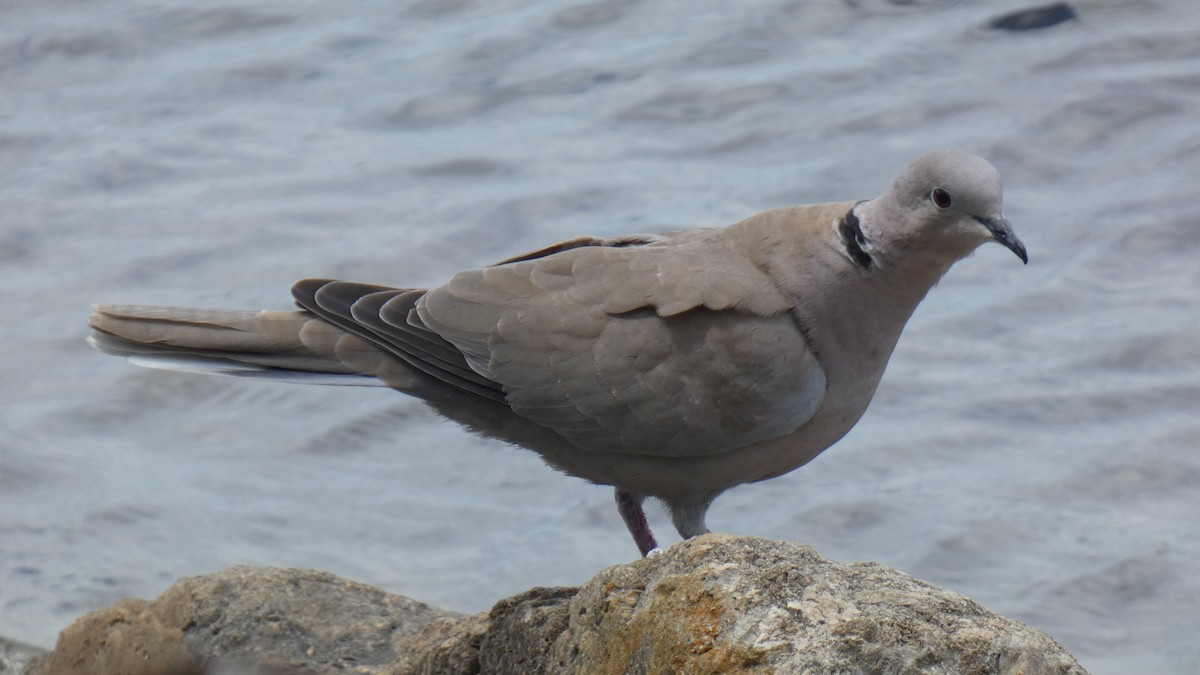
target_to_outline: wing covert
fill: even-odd
[[[530,260],[463,272],[421,298],[414,308],[422,324],[460,349],[472,370],[502,385],[509,405],[520,416],[552,429],[582,449],[673,456],[716,454],[790,433],[812,418],[824,398],[825,376],[786,303],[764,272],[728,254],[716,266],[711,256],[722,256],[720,242],[703,241],[703,246],[581,247]],[[720,278],[702,271],[721,269]]]

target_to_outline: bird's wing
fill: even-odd
[[[459,350],[437,334],[406,320],[415,302],[426,292],[422,289],[399,289],[359,283],[322,279],[305,279],[293,285],[292,294],[298,305],[340,329],[369,341],[420,373],[455,389],[469,392],[491,401],[503,404],[505,396],[500,384],[472,370]]]
[[[428,291],[405,317],[406,324],[430,331],[458,349],[470,369],[503,387],[508,405],[520,416],[554,430],[582,449],[670,456],[695,456],[719,453],[790,433],[812,418],[824,397],[825,375],[794,317],[790,305],[761,270],[720,230],[701,230],[644,246],[574,246],[540,257],[460,273],[443,286]]]

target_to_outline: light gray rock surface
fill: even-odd
[[[990,612],[968,598],[875,563],[840,564],[823,558],[809,546],[711,533],[676,545],[662,554],[605,569],[580,588],[537,588],[500,602],[488,612],[465,617],[320,572],[239,567],[213,575],[183,579],[152,603],[130,600],[85,616],[63,632],[55,652],[29,675],[92,674],[160,675],[209,672],[218,667],[252,664],[272,673],[376,673],[387,675],[418,673],[721,673],[732,672],[1085,674],[1069,652],[1042,631]]]
[[[21,673],[39,659],[47,654],[46,650],[2,637],[0,637],[0,674]]]

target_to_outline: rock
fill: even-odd
[[[995,18],[988,23],[990,29],[1018,32],[1048,28],[1077,18],[1077,14],[1073,7],[1065,2],[1058,2],[1049,5],[1030,8],[1009,13]]]
[[[183,579],[152,603],[128,601],[85,617],[63,632],[56,650],[36,675],[120,673],[135,675],[200,672],[195,666],[261,665],[265,672],[414,674],[421,673],[641,673],[810,672],[1086,674],[1071,655],[1044,632],[988,611],[967,598],[875,563],[841,564],[824,559],[808,546],[711,534],[677,544],[661,555],[605,569],[580,588],[537,588],[500,602],[488,612],[466,618],[317,571],[237,568],[215,575]]]
[[[30,675],[185,675],[212,672],[217,667],[254,666],[258,672],[304,675],[323,673],[375,673],[397,658],[392,641],[407,638],[433,620],[461,616],[320,571],[239,567],[215,574],[181,579],[154,601],[127,600],[82,617],[62,632],[50,658],[30,671]]]
[[[18,674],[23,672],[48,654],[46,650],[0,636],[0,674]]]
[[[388,675],[453,672],[516,673],[639,673],[812,672],[1081,674],[1085,672],[1065,649],[1040,630],[992,613],[963,596],[874,563],[841,564],[824,559],[809,546],[712,534],[679,543],[662,555],[608,568],[578,589],[536,589],[499,603],[491,612],[456,624],[433,623],[408,643],[400,660],[384,671]],[[447,669],[448,664],[470,664],[477,657],[475,669]]]

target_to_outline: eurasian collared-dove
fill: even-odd
[[[609,239],[580,237],[488,267],[466,270],[433,289],[403,289],[332,280],[303,279],[291,289],[300,311],[240,311],[100,305],[91,317],[93,346],[149,366],[340,383],[376,381],[422,399],[437,412],[479,433],[534,450],[555,468],[593,482],[615,486],[618,509],[643,555],[657,547],[641,506],[648,495],[662,500],[684,539],[706,532],[705,513],[713,499],[732,486],[779,476],[806,463],[846,434],[867,408],[900,333],[917,304],[952,265],[986,241],[998,241],[1027,262],[1026,250],[1002,215],[1001,180],[989,162],[963,151],[943,150],[923,156],[903,171],[890,190],[874,200],[775,208],[724,228]]]

